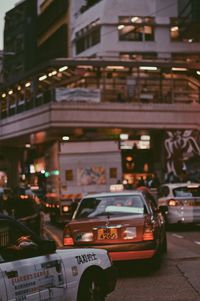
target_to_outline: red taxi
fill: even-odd
[[[156,204],[145,191],[134,190],[132,191],[112,192],[88,195],[81,200],[70,222],[65,225],[63,235],[63,243],[65,247],[93,247],[103,249],[107,249],[113,261],[148,259],[153,263],[157,262],[161,258],[161,254],[167,251],[167,242],[165,228],[165,222],[163,216],[158,210]]]

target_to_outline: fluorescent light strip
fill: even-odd
[[[47,75],[42,75],[44,76],[39,77],[39,81],[42,81],[46,79],[47,77]]]
[[[172,67],[172,71],[183,71],[181,72],[186,71],[187,71],[187,68],[176,67]]]
[[[64,66],[60,68],[59,67],[59,72],[62,72],[68,69],[68,66]]]
[[[147,70],[154,71],[158,70],[158,68],[153,66],[140,66],[139,69],[142,70]]]

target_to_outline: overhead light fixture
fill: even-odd
[[[196,71],[197,74],[200,75],[200,71]]]
[[[150,135],[141,135],[140,139],[143,141],[150,141]]]
[[[63,136],[62,139],[64,141],[69,141],[70,140],[69,136]]]
[[[154,71],[158,70],[158,68],[153,66],[140,66],[139,69],[141,70],[145,70]]]
[[[120,134],[120,140],[128,140],[129,136],[129,135],[125,133],[121,133],[123,134]]]
[[[131,20],[131,22],[135,23],[140,20],[139,19],[138,17],[132,17]]]
[[[187,68],[179,67],[172,67],[172,71],[178,71],[182,72],[187,71]]]
[[[22,89],[20,85],[18,85],[17,90],[20,91]]]
[[[171,31],[175,32],[173,31],[178,31],[179,29],[179,27],[177,26],[175,26],[171,28]]]
[[[30,148],[31,146],[31,145],[27,143],[28,144],[25,144],[26,149],[27,148]]]
[[[53,71],[48,73],[48,76],[51,77],[57,74],[57,71],[55,70]]]
[[[6,93],[3,93],[2,96],[2,98],[5,98],[6,97]]]
[[[28,81],[25,85],[25,87],[27,87],[31,86],[31,83],[29,82]]]
[[[60,68],[59,67],[59,72],[62,72],[68,69],[68,66],[64,66]]]
[[[107,66],[106,69],[109,69],[114,70],[112,69],[119,70],[124,70],[124,66]]]
[[[8,94],[11,95],[13,94],[13,90],[9,90]]]
[[[39,77],[39,81],[42,81],[46,79],[47,77],[47,75],[42,75],[44,76]]]
[[[125,26],[121,24],[122,25],[118,25],[118,30],[122,30]]]

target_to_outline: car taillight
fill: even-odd
[[[70,236],[70,232],[68,228],[66,228],[65,230],[64,228],[63,241],[63,245],[66,246],[70,246],[74,245],[74,241],[71,235]]]
[[[168,206],[169,206],[173,207],[182,205],[182,203],[181,202],[174,199],[170,199],[168,202]]]
[[[154,240],[154,223],[153,225],[152,221],[148,221],[146,220],[144,225],[143,240],[148,241],[146,240],[150,241],[148,240]]]
[[[62,210],[64,213],[69,212],[70,209],[68,205],[64,205],[63,207],[62,205]]]

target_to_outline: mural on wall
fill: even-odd
[[[173,174],[174,176],[179,177],[185,172],[188,174],[199,171],[200,173],[200,136],[199,131],[185,130],[181,131],[180,129],[175,131],[167,131],[167,136],[164,142],[166,153],[166,167],[167,175]],[[191,163],[194,158],[197,163],[199,160],[199,167],[196,163],[196,166],[192,165]],[[194,168],[199,169],[195,171]]]
[[[106,181],[105,168],[101,166],[93,166],[91,167],[83,168],[79,168],[77,169],[77,173],[78,185],[84,186],[87,185],[102,185],[106,183]]]

